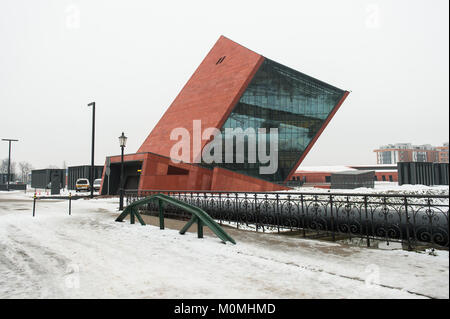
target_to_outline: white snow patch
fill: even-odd
[[[37,200],[36,217],[32,217],[32,201],[26,194],[15,193],[0,193],[0,298],[425,298],[430,297],[449,298],[449,251],[435,251],[434,254],[361,248],[277,235],[234,231],[233,235],[238,245],[224,244],[216,237],[208,236],[199,240],[194,233],[180,234],[175,230],[113,222],[117,214],[118,200],[114,199],[77,200],[72,202],[72,215],[68,216],[68,202],[64,200]]]

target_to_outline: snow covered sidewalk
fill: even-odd
[[[18,192],[0,192],[0,298],[430,298],[449,298],[449,251],[437,251],[437,256],[421,253],[392,250],[370,249],[320,241],[227,229],[238,245],[224,244],[217,238],[206,233],[204,239],[198,239],[195,233],[179,234],[178,230],[114,222],[118,205],[117,199],[76,200],[72,202],[72,215],[68,216],[68,202],[63,200],[41,200],[37,202],[36,217],[32,217],[32,201],[29,195]]]

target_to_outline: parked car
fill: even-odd
[[[76,180],[76,184],[75,186],[76,192],[83,191],[90,191],[90,184],[88,179],[86,178],[80,178]]]
[[[101,183],[102,179],[95,179],[93,183],[94,192],[95,191],[99,191],[101,186]]]

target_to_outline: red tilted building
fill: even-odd
[[[249,191],[272,191],[289,189],[282,184],[291,179],[296,170],[349,93],[275,62],[240,45],[225,37],[221,36],[162,117],[147,137],[135,154],[125,154],[124,189],[159,190]],[[260,173],[267,163],[250,161],[251,153],[242,154],[244,162],[237,160],[238,148],[234,148],[233,162],[226,161],[223,154],[223,161],[207,162],[203,161],[202,152],[214,137],[202,139],[198,132],[203,132],[210,127],[222,133],[239,128],[254,130],[258,150],[265,143],[269,151],[270,134],[266,134],[266,143],[258,137],[261,129],[277,129],[276,169],[266,173]],[[117,194],[120,177],[120,156],[110,156],[105,163],[101,194],[107,194],[107,183],[110,187],[109,194]],[[181,162],[173,156],[173,148],[179,141],[170,137],[176,129],[180,129],[191,138],[187,150]],[[244,150],[248,150],[252,136],[247,134],[243,139],[245,145]],[[107,167],[111,168],[109,177],[104,174]],[[221,137],[226,144],[226,135]]]

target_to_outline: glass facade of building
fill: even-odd
[[[222,162],[205,165],[211,168],[217,166],[243,174],[263,179],[272,182],[282,182],[286,179],[314,137],[321,128],[329,115],[346,92],[270,60],[266,58],[237,104],[221,129],[223,142]],[[236,144],[234,148],[234,155],[232,163],[226,163],[225,147],[226,139],[225,132],[226,128],[231,129],[241,128],[243,130],[252,129],[256,135],[252,137],[258,142],[258,128],[265,128],[269,134],[269,128],[276,128],[278,132],[278,167],[274,173],[266,174],[261,174],[260,167],[269,165],[260,162],[256,151],[256,163],[249,163],[249,134],[242,133],[245,146],[243,163],[237,163],[236,152]],[[269,141],[270,135],[265,135],[266,143],[266,152],[269,153]]]

